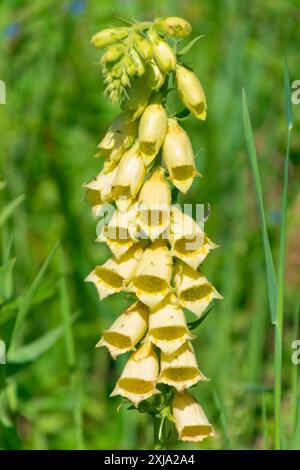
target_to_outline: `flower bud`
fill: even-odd
[[[123,55],[125,50],[125,46],[122,44],[115,44],[107,49],[107,50],[103,55],[100,62],[102,63],[100,64],[105,64],[108,62],[115,62]]]
[[[179,306],[176,297],[172,294],[170,294],[150,312],[149,321],[149,329],[146,340],[149,340],[159,348],[165,354],[170,355],[180,348],[188,339],[193,339],[194,337],[190,332],[187,326],[185,316],[182,310]]]
[[[200,120],[205,120],[207,112],[207,107],[205,95],[202,87],[200,82],[197,77],[193,72],[182,66],[176,65],[176,86],[179,94],[186,108]]]
[[[174,272],[174,278],[175,290],[180,304],[192,312],[198,317],[201,317],[208,306],[213,299],[221,299],[223,298],[201,272],[193,270],[191,267],[181,261],[177,261]]]
[[[170,290],[170,284],[172,272],[172,258],[165,242],[161,241],[155,241],[150,247],[145,250],[139,263],[132,281],[128,286],[128,291],[135,293],[138,299],[150,308],[153,308],[163,300]]]
[[[134,143],[137,131],[137,124],[133,122],[125,122],[125,117],[123,113],[114,120],[112,124],[109,128],[106,134],[98,146],[100,153],[104,155],[104,158],[108,158],[111,160],[119,160],[125,151],[127,149],[131,147]]]
[[[157,356],[152,348],[151,343],[146,343],[139,347],[137,351],[132,354],[127,362],[120,378],[117,383],[115,388],[111,394],[111,396],[121,395],[131,401],[136,407],[142,401],[159,392],[155,388],[159,370],[159,364]]]
[[[107,28],[98,32],[91,38],[91,42],[94,46],[98,48],[102,48],[107,46],[117,41],[118,40],[124,39],[128,34],[128,28],[124,27],[117,27],[115,28]]]
[[[166,136],[163,145],[163,160],[169,173],[170,180],[181,192],[186,193],[190,187],[195,176],[199,175],[196,169],[192,146],[189,138],[185,131],[179,126],[176,119],[170,118],[168,121],[168,127]]]
[[[115,164],[107,173],[104,168],[98,175],[97,177],[88,183],[84,184],[83,186],[86,190],[86,196],[87,200],[91,206],[94,217],[98,216],[101,210],[103,204],[107,203],[112,201],[112,182],[113,182],[117,172],[117,165]]]
[[[152,103],[147,106],[141,117],[138,130],[138,134],[142,156],[146,165],[149,165],[158,153],[166,135],[167,127],[167,115],[164,107],[160,104],[156,103]]]
[[[104,226],[99,237],[98,236],[97,241],[107,243],[107,244],[116,258],[119,258],[126,253],[127,250],[137,242],[138,227],[137,222],[137,215],[138,205],[137,203],[130,206],[126,212],[121,212],[117,209],[113,214],[108,224]]]
[[[128,91],[128,98],[125,102],[123,108],[124,108],[125,118],[126,122],[134,121],[140,117],[148,103],[151,95],[151,91],[147,85],[146,80],[143,78],[139,77],[134,80],[131,87]]]
[[[139,151],[138,141],[131,149],[124,154],[119,164],[115,179],[114,178],[112,192],[118,208],[122,211],[127,210],[132,201],[138,193],[144,181],[146,170],[144,163]]]
[[[95,347],[107,347],[111,355],[114,359],[119,355],[134,349],[134,346],[139,342],[146,332],[148,323],[148,316],[149,316],[147,308],[140,302],[136,302],[129,307],[120,315],[109,329],[104,331],[100,340]]]
[[[144,246],[141,242],[128,250],[121,258],[117,260],[113,258],[108,259],[103,265],[98,266],[89,274],[85,280],[94,284],[97,289],[101,301],[102,300],[112,294],[120,292],[132,277],[136,269],[138,262],[142,255]]]
[[[136,34],[134,42],[134,46],[138,52],[141,57],[146,61],[148,61],[152,58],[153,52],[152,46],[150,42],[148,40],[137,34]]]
[[[159,90],[164,83],[165,79],[165,73],[162,72],[154,60],[152,60],[146,64],[146,77],[147,83],[150,89],[155,91]]]
[[[140,56],[136,50],[132,47],[129,49],[128,56],[131,58],[135,65],[135,74],[139,77],[141,77],[145,72],[145,68],[142,60]]]
[[[160,167],[154,171],[152,175],[144,184],[139,195],[139,213],[138,218],[139,224],[144,233],[152,240],[157,239],[162,232],[169,226],[170,216],[171,193],[169,185],[164,176],[164,170]]]
[[[176,393],[172,403],[172,414],[178,434],[180,440],[192,442],[200,442],[209,437],[215,437],[215,433],[213,427],[209,422],[202,408],[195,399],[194,397],[187,392]]]
[[[171,17],[161,18],[157,18],[154,22],[155,27],[161,30],[169,35],[177,37],[185,37],[192,33],[192,27],[189,22],[184,19],[180,17],[173,16]]]
[[[174,52],[167,42],[160,38],[160,36],[153,30],[147,33],[150,41],[151,41],[153,49],[153,57],[162,72],[167,73],[174,69],[176,65],[176,57]]]
[[[161,354],[161,360],[160,362],[161,370],[158,383],[163,383],[172,386],[177,389],[177,391],[181,392],[195,384],[200,380],[205,381],[209,380],[199,371],[194,350],[190,342],[186,341],[183,345],[172,354],[166,355],[163,351]]]
[[[211,250],[219,247],[211,241],[201,229],[191,216],[183,212],[177,207],[173,206],[171,210],[171,220],[169,238],[172,249],[171,248],[172,255],[182,260],[195,270],[196,270]]]

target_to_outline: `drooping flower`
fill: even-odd
[[[149,165],[157,155],[164,140],[167,129],[167,115],[164,107],[160,104],[155,102],[148,105],[142,115],[139,124],[138,135],[140,146],[140,151],[146,165]]]
[[[95,347],[107,347],[112,357],[115,358],[119,355],[134,349],[134,346],[139,342],[146,332],[148,324],[148,315],[149,317],[148,309],[140,302],[136,302],[129,307],[119,316],[108,330],[104,330],[101,338]]]
[[[111,396],[121,395],[129,400],[136,406],[142,401],[159,392],[155,388],[159,370],[159,362],[157,356],[153,350],[151,343],[146,343],[139,347],[139,349],[131,355],[117,383],[115,388],[111,394]]]
[[[87,200],[91,206],[94,217],[98,216],[100,212],[103,205],[108,202],[111,202],[113,198],[112,193],[112,182],[113,182],[117,172],[117,164],[114,164],[109,171],[105,172],[105,169],[102,170],[95,179],[83,185],[86,190],[86,196]]]
[[[147,35],[149,39],[152,44],[153,52],[153,57],[160,69],[165,73],[167,73],[174,69],[176,65],[176,57],[174,52],[167,42],[162,39],[154,30],[150,30],[152,31],[148,31]]]
[[[140,192],[138,203],[139,201],[138,221],[141,228],[146,235],[152,240],[157,239],[164,230],[168,228],[170,221],[170,215],[171,193],[169,185],[164,176],[164,170],[160,167],[158,167],[144,184]]]
[[[170,180],[181,192],[186,193],[193,182],[194,177],[200,175],[196,169],[194,156],[192,146],[189,138],[185,131],[182,129],[174,118],[168,118],[168,127],[163,146],[163,160],[169,173]]]
[[[209,422],[202,408],[192,395],[185,391],[182,393],[176,393],[172,403],[172,414],[180,441],[200,442],[209,437],[215,437],[215,433],[213,427]]]
[[[206,257],[210,251],[218,247],[218,246],[211,241],[191,216],[186,213],[181,211],[178,207],[174,206],[171,209],[171,220],[169,236],[172,249],[172,255],[182,260],[195,270],[196,270]]]
[[[168,355],[172,354],[188,340],[195,338],[189,331],[184,314],[178,303],[177,299],[173,294],[169,294],[163,301],[156,306],[156,308],[151,310],[149,317],[149,328],[147,336],[147,340],[149,340],[159,348],[164,353]]]
[[[116,41],[124,39],[128,34],[128,28],[124,27],[116,27],[114,28],[107,28],[100,31],[93,35],[91,39],[91,43],[96,47],[98,48],[102,48],[108,46]]]
[[[157,28],[168,34],[172,36],[179,37],[186,37],[192,32],[192,28],[189,22],[182,18],[174,16],[162,18],[157,18],[154,23]]]
[[[172,257],[165,241],[157,240],[148,248],[144,252],[139,262],[131,282],[128,287],[128,290],[135,293],[138,299],[150,308],[153,308],[160,303],[170,290],[170,284],[172,272]]]
[[[190,387],[195,384],[200,380],[205,381],[209,380],[199,370],[194,350],[190,342],[186,341],[181,347],[171,354],[161,353],[160,364],[161,369],[158,383],[163,383],[174,387],[180,392]]]
[[[196,116],[199,120],[205,120],[207,112],[207,107],[205,95],[202,87],[200,82],[197,77],[194,73],[183,66],[177,64],[176,69],[176,86],[179,94],[183,102],[190,112]]]
[[[137,122],[125,122],[125,116],[122,112],[113,122],[102,140],[98,146],[99,150],[99,154],[110,160],[118,160],[121,158],[125,151],[129,149],[133,144],[135,140],[137,133]]]
[[[166,75],[164,72],[162,72],[154,60],[152,59],[147,63],[146,68],[146,78],[149,89],[157,91],[161,88],[164,83]]]
[[[201,272],[193,270],[192,268],[182,261],[178,261],[175,266],[174,273],[174,278],[175,288],[180,304],[192,312],[200,318],[201,316],[213,299],[221,299],[223,298]]]
[[[123,256],[118,259],[112,258],[108,259],[103,265],[98,266],[87,276],[86,281],[94,284],[97,289],[100,299],[101,300],[115,293],[121,292],[126,284],[130,281],[133,276],[143,252],[143,243],[139,242],[138,244],[130,248]]]

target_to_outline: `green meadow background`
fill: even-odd
[[[101,168],[101,160],[93,158],[96,147],[118,110],[105,100],[98,66],[99,52],[90,45],[90,35],[110,24],[120,25],[117,15],[141,20],[154,18],[159,7],[156,1],[120,0],[0,0],[0,79],[5,81],[7,89],[6,104],[0,106],[0,256],[0,339],[7,344],[7,365],[0,365],[0,448],[5,449],[153,449],[152,423],[150,418],[124,406],[117,412],[122,399],[108,398],[127,358],[112,361],[106,350],[93,348],[104,330],[127,304],[122,293],[99,303],[94,287],[83,280],[94,266],[105,261],[109,254],[107,247],[95,243],[95,222],[87,205],[81,185],[95,176]],[[251,170],[245,144],[242,115],[242,86],[246,92],[256,146],[264,196],[266,220],[276,267],[281,214],[280,210],[287,131],[284,101],[284,64],[287,59],[291,81],[300,79],[300,6],[298,0],[165,0],[161,13],[183,16],[191,22],[194,36],[204,34],[185,58],[201,79],[208,101],[208,118],[204,124],[191,117],[181,123],[191,136],[197,159],[197,165],[204,177],[195,181],[191,190],[179,201],[210,204],[211,212],[206,227],[207,234],[221,247],[209,255],[204,264],[204,272],[224,296],[197,330],[196,349],[200,368],[211,380],[192,389],[217,430],[217,438],[194,446],[170,441],[168,448],[231,449],[272,449],[274,445],[274,329],[270,319],[263,245]],[[290,153],[284,310],[282,395],[282,448],[300,449],[299,398],[298,367],[291,362],[292,342],[299,337],[298,316],[300,269],[300,139],[299,134],[300,106],[293,106],[294,128]]]

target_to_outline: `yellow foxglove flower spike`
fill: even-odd
[[[209,422],[203,410],[194,397],[187,392],[176,393],[172,403],[172,414],[178,434],[180,440],[192,442],[200,442],[209,437],[215,437],[215,433],[213,427]]]
[[[119,355],[134,349],[134,347],[144,335],[147,329],[148,323],[148,315],[149,317],[148,309],[140,302],[136,302],[125,310],[115,321],[109,329],[104,331],[100,340],[95,347],[107,347],[111,355],[114,359]]]
[[[155,61],[163,73],[167,73],[175,69],[176,63],[176,57],[174,52],[167,42],[162,39],[154,30],[149,30],[147,34],[150,41],[151,41],[153,50],[153,57]]]
[[[136,122],[126,123],[124,114],[122,113],[117,117],[109,128],[106,134],[98,146],[99,150],[99,154],[104,156],[104,158],[111,160],[119,160],[127,149],[129,149],[133,144],[135,140],[137,133],[137,126]]]
[[[145,182],[139,194],[139,210],[138,219],[139,225],[145,234],[152,240],[157,239],[163,231],[169,227],[170,219],[171,192],[169,186],[169,185],[164,176],[164,170],[159,166],[153,173],[151,177]]]
[[[146,165],[149,165],[157,155],[164,140],[167,129],[167,115],[164,107],[158,103],[152,103],[147,106],[141,117],[139,125],[138,134],[140,145],[141,154]]]
[[[159,371],[159,364],[157,356],[152,348],[151,343],[145,343],[137,351],[132,354],[127,362],[119,380],[118,381],[115,388],[111,394],[111,396],[121,395],[129,400],[136,406],[142,401],[150,397],[154,394],[158,392],[155,387]]]
[[[117,172],[117,165],[114,165],[109,172],[106,173],[105,170],[102,170],[95,179],[83,185],[86,190],[86,196],[87,200],[91,206],[94,217],[97,217],[100,213],[103,204],[107,203],[112,201],[112,182],[113,182]]]
[[[195,176],[200,176],[196,169],[194,156],[192,146],[189,138],[185,131],[182,129],[174,118],[168,118],[168,127],[166,136],[163,145],[163,161],[169,173],[169,177],[171,181],[181,192],[186,193],[192,184]]]
[[[102,48],[108,46],[116,41],[124,39],[128,34],[128,28],[124,27],[117,27],[115,28],[107,28],[96,33],[91,39],[91,43],[97,48]]]
[[[146,172],[146,168],[145,166],[139,150],[139,143],[137,142],[131,149],[124,154],[119,164],[115,178],[112,184],[112,191],[113,197],[116,201],[117,207],[122,211],[126,211],[138,193],[143,183]]]
[[[163,383],[174,387],[177,391],[181,392],[195,384],[200,380],[205,381],[209,380],[199,370],[194,350],[190,342],[186,341],[183,345],[172,354],[168,355],[163,352],[161,353],[160,364],[161,372],[157,383]]]
[[[175,266],[174,275],[175,290],[181,305],[189,310],[199,317],[200,317],[213,299],[221,299],[223,298],[201,272],[193,270],[190,266],[181,261],[178,261]]]
[[[175,206],[171,207],[171,220],[169,238],[172,249],[171,248],[172,255],[182,260],[194,269],[196,270],[206,257],[210,251],[218,247],[218,245],[214,244],[206,235],[192,217],[185,213]]]
[[[120,258],[118,260],[113,258],[108,259],[103,265],[98,266],[87,276],[86,281],[94,283],[94,284],[97,289],[100,299],[101,300],[115,293],[121,292],[132,277],[136,269],[138,262],[142,255],[144,243],[140,242],[132,247]]]
[[[102,228],[101,234],[97,239],[97,241],[107,243],[112,252],[117,259],[124,255],[128,249],[132,247],[138,241],[137,237],[139,232],[139,228],[137,224],[137,219],[138,203],[133,203],[126,212],[121,212],[117,209],[113,214],[108,224]]]
[[[161,18],[157,18],[154,22],[155,27],[163,31],[169,35],[177,37],[185,37],[192,33],[192,27],[189,22],[180,17],[172,16],[171,17]]]
[[[160,303],[170,290],[170,284],[172,272],[172,257],[165,241],[157,240],[148,248],[144,252],[139,262],[132,281],[128,286],[128,290],[135,293],[139,300],[145,304],[150,308],[153,308]]]
[[[200,120],[205,120],[207,112],[207,107],[205,95],[202,87],[200,82],[195,74],[191,71],[180,65],[176,65],[176,86],[179,94],[184,104],[189,110],[193,114]]]
[[[170,294],[150,312],[149,319],[149,329],[145,341],[149,340],[158,347],[161,351],[167,355],[174,353],[179,348],[187,341],[195,338],[190,332],[187,325],[184,313],[178,304],[177,298],[172,294]]]

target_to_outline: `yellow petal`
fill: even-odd
[[[178,349],[172,354],[168,355],[163,352],[161,354],[161,371],[158,383],[162,383],[175,387],[178,391],[182,391],[190,387],[195,384],[200,380],[205,381],[209,380],[199,370],[193,347],[189,341],[187,341]]]
[[[137,133],[137,124],[133,122],[129,123],[125,122],[125,115],[122,113],[117,117],[109,128],[106,134],[98,146],[100,150],[100,154],[104,155],[105,158],[109,158],[111,160],[119,160],[126,150],[130,148],[133,144],[135,140]]]
[[[197,118],[201,120],[205,120],[207,112],[207,107],[205,95],[202,87],[200,82],[197,77],[194,73],[183,66],[176,65],[176,86],[179,94],[182,100],[185,105]]]
[[[167,129],[167,115],[164,107],[161,104],[153,103],[148,105],[142,115],[140,120],[138,134],[140,145],[141,154],[146,165],[149,165],[157,155],[164,140]]]
[[[209,437],[215,437],[215,433],[213,427],[209,422],[202,408],[195,399],[194,397],[187,392],[176,393],[172,403],[172,414],[178,434],[180,440],[192,442],[200,442]]]
[[[144,335],[147,329],[148,323],[148,309],[140,302],[136,302],[125,310],[116,320],[109,329],[104,331],[102,337],[95,347],[103,346],[107,347],[112,357],[115,358],[119,355],[134,349],[134,347]]]
[[[94,217],[97,217],[100,213],[103,204],[107,203],[112,201],[112,182],[113,182],[117,172],[117,166],[110,171],[106,173],[105,170],[102,170],[95,179],[83,185],[86,190],[86,196],[87,200],[91,206]]]
[[[120,378],[117,383],[115,388],[111,394],[111,396],[121,395],[131,401],[136,407],[142,401],[148,398],[154,394],[158,393],[155,387],[159,370],[159,364],[158,359],[151,346],[151,343],[145,343],[136,352],[132,354],[127,362]]]

